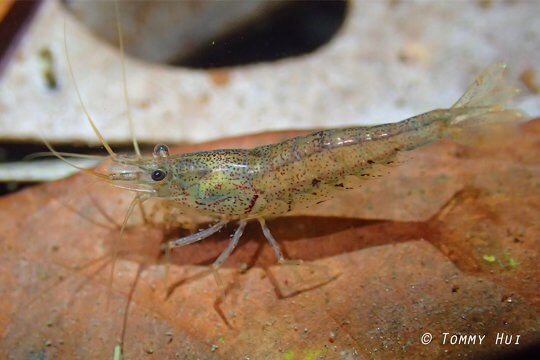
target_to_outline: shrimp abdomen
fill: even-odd
[[[253,186],[264,191],[266,202],[270,204],[277,202],[281,204],[279,211],[287,212],[300,205],[307,205],[327,200],[334,191],[343,188],[347,177],[355,176],[370,178],[381,172],[381,168],[390,165],[399,151],[412,149],[439,138],[446,126],[447,110],[436,110],[398,123],[369,127],[357,127],[333,129],[321,131],[302,137],[294,138],[278,144],[265,146],[251,150],[260,158],[259,173],[253,179]]]

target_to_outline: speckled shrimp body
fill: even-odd
[[[497,64],[488,68],[478,76],[462,97],[451,108],[434,110],[399,122],[367,127],[355,127],[324,130],[278,143],[249,149],[227,149],[175,155],[170,155],[166,145],[157,145],[151,157],[142,157],[134,140],[136,156],[122,156],[114,153],[98,131],[86,110],[87,119],[114,161],[107,174],[97,173],[91,170],[83,170],[107,181],[116,186],[136,192],[136,196],[128,210],[124,225],[137,203],[153,197],[163,198],[197,210],[216,219],[216,224],[195,234],[168,242],[164,248],[169,249],[199,241],[217,232],[230,221],[238,221],[239,225],[227,248],[212,265],[216,270],[227,258],[237,245],[248,219],[257,219],[279,262],[285,262],[282,252],[265,223],[265,218],[284,214],[296,208],[310,206],[331,198],[335,192],[344,187],[348,177],[362,178],[371,176],[392,163],[399,152],[411,150],[445,137],[456,137],[461,130],[487,122],[517,120],[521,115],[518,111],[505,110],[503,105],[516,91],[505,85],[502,75],[505,65]]]
[[[250,150],[232,149],[200,152],[174,156],[156,157],[148,161],[147,169],[164,172],[165,178],[155,182],[153,189],[156,196],[171,199],[215,217],[230,220],[257,218],[284,214],[301,206],[309,206],[326,199],[342,187],[347,175],[369,176],[375,168],[389,164],[399,151],[412,149],[441,137],[451,116],[450,111],[435,111],[399,123],[368,127],[358,127],[326,130],[288,140],[280,143],[258,147]]]
[[[240,149],[227,149],[170,156],[166,145],[157,145],[151,158],[113,156],[114,164],[107,179],[115,185],[138,192],[136,199],[142,201],[151,197],[165,198],[214,217],[218,222],[206,230],[168,243],[167,248],[182,246],[201,240],[215,233],[230,221],[239,221],[239,226],[228,247],[214,264],[214,269],[220,266],[237,244],[248,219],[259,219],[265,236],[273,247],[279,262],[285,261],[278,245],[263,221],[266,217],[280,215],[302,206],[310,206],[331,198],[336,191],[343,187],[348,176],[367,177],[392,163],[398,152],[411,150],[445,137],[456,136],[456,131],[488,121],[519,119],[519,112],[504,109],[502,105],[515,91],[504,84],[502,74],[505,66],[497,64],[490,67],[481,74],[457,103],[452,108],[435,110],[395,123],[374,126],[331,129],[293,138],[280,143],[262,146],[248,150]]]

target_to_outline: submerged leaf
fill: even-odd
[[[188,232],[185,227],[167,218],[168,210],[157,203],[146,208],[151,221],[145,224],[139,214],[131,221],[119,248],[112,294],[107,289],[112,242],[119,237],[119,227],[132,195],[82,174],[57,182],[36,186],[0,199],[0,308],[1,358],[120,358],[133,359],[151,355],[157,358],[250,358],[254,359],[287,358],[438,358],[448,349],[441,341],[442,332],[481,334],[491,340],[483,346],[453,345],[452,356],[482,357],[505,350],[493,344],[498,331],[522,335],[519,349],[537,338],[539,301],[538,242],[540,238],[540,150],[539,146],[540,120],[527,123],[521,132],[502,139],[488,139],[473,150],[444,141],[424,149],[389,174],[358,190],[344,191],[341,197],[305,212],[268,221],[269,226],[289,257],[306,261],[300,266],[277,266],[272,252],[255,224],[248,225],[240,244],[221,271],[226,286],[222,290],[207,273],[207,265],[223,250],[233,229],[229,227],[209,239],[171,252],[169,266],[159,244]],[[271,133],[176,149],[182,151],[219,147],[251,146],[283,139],[293,133]],[[494,271],[489,262],[491,254],[512,254],[512,259],[519,259],[519,266]],[[419,338],[428,331],[435,336],[430,346],[422,345]]]

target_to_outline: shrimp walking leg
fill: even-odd
[[[197,233],[181,238],[176,240],[170,241],[164,247],[170,249],[187,245],[200,241],[212,235],[217,232],[225,226],[228,222],[223,220],[206,229],[201,231]]]
[[[279,264],[288,265],[298,265],[303,262],[300,260],[289,260],[285,258],[281,249],[279,245],[271,233],[269,229],[266,224],[265,220],[261,218],[258,219],[264,235],[267,240],[270,244],[275,254]]]
[[[241,220],[238,227],[235,232],[227,247],[220,255],[215,261],[212,265],[213,268],[217,270],[227,259],[236,247],[242,235],[246,225],[248,221],[244,220]]]
[[[212,265],[212,270],[217,283],[221,286],[224,285],[218,272],[219,267],[224,263],[237,246],[240,239],[246,226],[247,222],[246,220],[241,220],[238,227],[235,232],[227,247],[214,262]]]

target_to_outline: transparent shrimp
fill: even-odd
[[[248,149],[225,149],[176,155],[170,154],[166,145],[157,144],[151,156],[141,156],[133,131],[131,131],[136,155],[128,156],[115,154],[95,125],[87,109],[82,105],[88,122],[110,156],[112,164],[105,173],[84,169],[88,173],[121,188],[134,192],[136,196],[128,209],[122,228],[123,230],[136,204],[153,197],[171,200],[180,206],[194,209],[215,219],[214,225],[197,233],[166,243],[163,249],[168,250],[201,241],[217,232],[230,222],[238,222],[238,227],[228,246],[211,266],[215,272],[227,259],[239,242],[247,221],[255,219],[259,222],[263,233],[274,251],[279,263],[287,262],[279,245],[266,225],[265,219],[285,214],[300,207],[308,207],[329,199],[342,187],[347,176],[368,177],[392,163],[398,153],[414,149],[446,137],[456,138],[461,130],[487,122],[500,121],[511,121],[522,119],[522,114],[514,110],[505,110],[504,104],[516,91],[503,82],[504,64],[494,64],[479,75],[461,98],[451,108],[434,110],[399,122],[374,126],[363,126],[331,129],[293,138],[279,143]],[[60,158],[65,158],[49,146],[51,151]],[[80,93],[73,78],[77,93],[82,104]],[[127,90],[123,90],[129,108]],[[133,129],[130,115],[129,128]],[[123,60],[123,48],[120,44]],[[125,89],[125,72],[123,71]]]
[[[64,25],[64,44],[69,70],[76,93],[88,123],[113,162],[104,173],[78,167],[65,157],[77,155],[60,153],[44,140],[45,144],[54,155],[84,172],[107,182],[114,186],[134,192],[135,196],[127,210],[120,232],[123,232],[136,206],[151,198],[167,199],[181,207],[193,209],[216,220],[215,225],[191,235],[167,242],[162,248],[167,251],[203,240],[214,234],[231,222],[237,222],[238,226],[227,247],[210,267],[220,283],[217,271],[235,249],[249,220],[257,220],[265,237],[275,253],[278,263],[285,264],[289,263],[267,225],[265,219],[282,215],[302,207],[309,207],[332,198],[344,185],[350,176],[367,179],[393,163],[398,153],[412,150],[446,137],[456,138],[464,129],[495,121],[512,121],[524,119],[520,111],[504,109],[504,104],[517,92],[505,83],[503,76],[506,64],[494,64],[482,72],[469,87],[461,98],[450,108],[433,110],[396,123],[330,129],[251,149],[224,149],[175,155],[163,144],[156,145],[151,156],[142,156],[135,135],[127,85],[121,24],[117,21],[124,95],[129,127],[135,155],[117,155],[100,132],[84,103],[74,75],[68,51]],[[114,244],[110,280],[112,284],[118,245]],[[115,11],[118,18],[118,3],[115,1]]]

